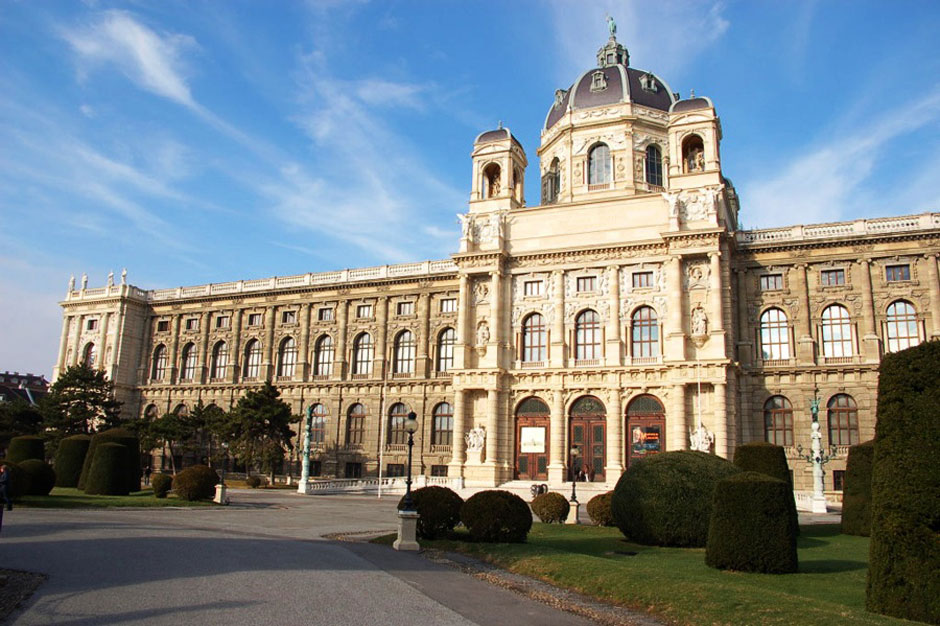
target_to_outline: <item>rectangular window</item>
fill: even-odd
[[[282,314],[282,324],[291,324],[296,323],[296,311],[283,311]]]
[[[357,463],[347,462],[345,465],[345,478],[361,478],[362,474],[362,463]]]
[[[230,325],[230,317],[226,315],[216,317],[216,328],[228,328]]]
[[[373,309],[371,304],[362,304],[357,306],[357,318],[362,319],[367,318],[371,318]]]
[[[845,285],[845,269],[837,269],[835,270],[823,270],[821,273],[821,284],[824,286],[828,286]]]
[[[833,470],[833,490],[838,491],[843,491],[844,485],[845,470]]]
[[[448,477],[448,465],[431,465],[431,477]]]
[[[397,303],[397,315],[401,316],[406,315],[414,315],[414,301],[408,301],[406,302],[401,302]]]
[[[440,301],[440,313],[452,313],[456,312],[457,308],[457,300],[454,298],[445,298]]]
[[[632,288],[649,288],[653,286],[653,272],[636,272],[632,274]]]
[[[760,290],[762,291],[783,290],[783,278],[782,274],[768,274],[760,276]]]
[[[98,325],[98,320],[96,319],[89,319],[88,321],[87,319],[86,329],[89,330],[96,330]]]
[[[260,326],[262,323],[262,314],[258,313],[253,313],[248,315],[248,326]]]
[[[185,330],[197,330],[199,326],[199,322],[198,318],[190,318],[185,321]]]
[[[906,264],[902,265],[892,265],[886,267],[886,280],[889,282],[906,281],[910,281],[910,266]]]
[[[404,464],[388,464],[386,468],[386,477],[405,477],[405,468]]]
[[[161,320],[157,322],[157,331],[160,332],[165,332],[169,330],[169,321],[167,320]]]
[[[590,292],[595,291],[596,287],[596,276],[588,276],[586,277],[578,277],[576,283],[576,288],[577,292]]]
[[[539,280],[535,281],[524,281],[524,296],[541,296],[543,293],[543,282]]]
[[[329,307],[325,307],[318,310],[318,321],[334,321],[334,309]]]

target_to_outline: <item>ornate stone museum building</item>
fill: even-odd
[[[199,401],[229,409],[245,391],[271,380],[298,414],[313,406],[312,474],[340,478],[378,475],[401,475],[406,464],[404,417],[413,409],[422,424],[416,436],[416,472],[472,486],[497,485],[516,480],[545,482],[557,487],[581,470],[590,481],[613,485],[627,466],[655,452],[696,447],[730,458],[736,445],[764,439],[787,447],[797,489],[811,486],[811,469],[797,451],[810,443],[810,401],[818,396],[824,446],[836,446],[826,471],[826,489],[840,489],[847,447],[874,435],[877,371],[882,355],[940,336],[940,213],[757,230],[738,229],[739,200],[721,164],[722,127],[713,103],[706,97],[679,98],[659,76],[630,66],[627,50],[612,37],[598,52],[597,67],[582,74],[569,89],[557,91],[546,116],[538,150],[541,204],[524,204],[527,153],[507,127],[481,133],[473,143],[471,188],[457,252],[450,259],[148,291],[109,277],[106,287],[71,286],[63,303],[64,319],[56,372],[83,360],[106,369],[131,415],[187,411]]]

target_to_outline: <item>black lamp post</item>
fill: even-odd
[[[576,485],[578,478],[577,464],[580,454],[580,448],[577,444],[573,444],[570,451],[571,457],[572,490],[570,501],[577,502],[576,491]]]
[[[413,436],[418,427],[418,422],[416,413],[412,411],[408,413],[407,417],[404,423],[404,428],[408,435],[408,466],[406,482],[406,492],[403,504],[403,511],[415,511],[411,493],[412,477],[412,472]]]
[[[227,443],[224,442],[220,445],[223,449],[223,460],[221,476],[220,484],[224,487],[225,485],[225,474],[227,466],[228,450],[229,447]]]

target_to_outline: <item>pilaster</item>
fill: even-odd
[[[565,341],[564,318],[564,274],[561,270],[552,271],[551,278],[553,284],[552,295],[553,317],[550,332],[549,367],[563,367],[565,363]]]
[[[666,262],[666,280],[668,293],[673,295],[668,307],[664,331],[665,339],[665,361],[678,361],[685,360],[685,335],[683,329],[682,315],[685,308],[685,300],[681,282],[681,257],[673,256]]]
[[[309,380],[310,374],[310,320],[312,303],[304,303],[300,309],[300,342],[297,367],[297,376],[294,378],[303,381]]]
[[[623,460],[623,451],[624,447],[623,436],[623,429],[624,417],[621,412],[622,397],[620,387],[613,387],[609,392],[606,420],[607,440],[607,464],[605,468],[606,483],[611,487],[618,481],[624,469]]]
[[[931,310],[932,328],[927,329],[927,337],[931,339],[936,339],[940,338],[940,278],[938,278],[938,254],[934,253],[925,255],[924,260],[927,266],[928,285]]]
[[[799,264],[794,267],[794,271],[796,287],[796,292],[800,300],[799,312],[797,316],[796,327],[798,337],[796,349],[798,365],[815,365],[815,344],[811,332],[811,326],[812,312],[810,303],[806,264]]]
[[[276,379],[276,369],[275,365],[277,360],[278,348],[275,344],[275,335],[276,307],[272,305],[265,309],[265,337],[262,368],[262,375],[264,379],[269,382]]]
[[[688,449],[689,424],[686,412],[686,391],[684,382],[670,387],[668,401],[669,407],[667,411],[666,419],[668,436],[666,444],[666,450],[684,450]]]
[[[753,330],[749,324],[748,312],[747,273],[746,269],[736,269],[737,292],[736,296],[737,308],[737,328],[736,332],[737,352],[736,358],[742,365],[747,366],[752,363],[753,355]]]
[[[454,403],[453,407],[454,415],[452,449],[452,454],[448,472],[451,477],[463,477],[463,467],[465,460],[465,443],[464,439],[466,431],[465,406],[465,399],[466,391],[457,388],[454,392]]]
[[[469,361],[467,359],[470,339],[468,332],[468,325],[469,319],[468,315],[470,307],[469,296],[469,280],[468,276],[460,273],[459,280],[456,334],[456,342],[454,358],[454,365],[455,369],[464,369]]]
[[[881,351],[879,338],[876,332],[875,315],[872,290],[870,263],[868,259],[859,259],[857,265],[856,275],[861,283],[863,293],[862,328],[863,333],[861,349],[864,360],[875,364],[879,361]]]
[[[714,401],[714,406],[713,410],[714,418],[715,440],[715,454],[724,458],[729,458],[729,454],[733,437],[733,433],[730,429],[732,422],[728,419],[727,410],[727,386],[725,382],[717,382],[713,385]]]
[[[550,482],[556,484],[564,481],[565,473],[565,431],[564,408],[564,398],[561,390],[552,390],[550,413],[550,442],[548,476]]]
[[[620,316],[620,266],[615,265],[608,267],[610,288],[609,301],[609,316],[607,320],[606,329],[605,363],[609,366],[620,366],[623,362]]]

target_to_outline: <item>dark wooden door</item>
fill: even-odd
[[[549,452],[549,416],[533,416],[517,417],[516,424],[516,461],[515,470],[516,478],[520,480],[548,480],[547,468]]]
[[[577,446],[579,450],[578,456],[572,455],[569,446],[569,479],[578,476],[583,469],[585,481],[603,482],[605,478],[606,452],[606,417],[602,415],[593,416],[579,416],[571,418],[569,440],[572,446]]]

